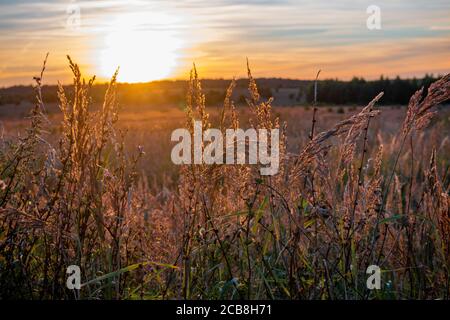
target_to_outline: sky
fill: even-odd
[[[46,53],[50,52],[44,83],[70,82],[70,73],[66,58],[67,53],[79,64],[86,77],[96,74],[100,81],[106,81],[120,65],[119,82],[143,82],[161,79],[186,79],[194,62],[202,78],[221,78],[244,77],[246,73],[246,60],[248,56],[254,77],[279,77],[299,79],[313,79],[320,68],[322,78],[350,79],[355,76],[373,79],[383,76],[420,77],[427,73],[442,74],[450,72],[450,0],[344,0],[340,1],[322,0],[133,0],[129,1],[117,0],[0,0],[0,87],[32,83],[32,77],[38,74]]]

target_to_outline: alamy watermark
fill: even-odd
[[[67,16],[66,23],[66,28],[72,30],[79,30],[81,27],[81,10],[80,5],[79,5],[73,0],[72,1],[72,3],[67,6],[66,11]]]
[[[68,275],[66,282],[66,287],[71,290],[80,290],[82,286],[81,283],[81,268],[77,265],[71,265],[67,267],[66,272]],[[376,265],[369,265],[365,273],[369,275],[366,281],[366,285],[367,289],[372,290],[381,290],[381,268]],[[386,284],[390,288],[392,284],[390,281]]]
[[[381,10],[379,6],[375,5],[371,5],[367,7],[366,12],[369,15],[366,21],[366,25],[369,30],[380,30],[381,28]]]
[[[259,164],[263,166],[260,169],[261,175],[274,175],[278,173],[279,167],[279,129],[257,129],[251,128],[244,131],[243,129],[229,129],[225,130],[225,138],[221,130],[212,128],[202,131],[202,121],[194,121],[194,131],[192,136],[188,129],[181,128],[174,130],[171,136],[171,141],[179,141],[173,148],[171,154],[171,158],[174,164],[225,164],[229,165],[234,164]],[[248,144],[248,153],[247,155],[246,148]]]
[[[81,270],[79,266],[77,265],[71,265],[67,267],[66,272],[69,276],[67,277],[66,284],[67,288],[71,290],[75,290],[73,289],[80,290],[81,288]]]
[[[371,275],[367,278],[366,285],[369,290],[373,290],[375,289],[380,290],[381,288],[381,270],[379,266],[375,265],[371,265],[366,269],[366,274],[370,274]]]

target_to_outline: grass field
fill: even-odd
[[[450,98],[450,79],[448,75],[431,86],[428,92],[418,92],[405,107],[377,107],[376,98],[365,107],[273,107],[261,97],[249,70],[249,97],[247,106],[235,106],[230,99],[232,84],[222,107],[206,108],[197,74],[192,73],[185,111],[175,107],[133,110],[116,100],[114,77],[111,82],[103,105],[91,106],[89,95],[90,81],[84,82],[76,64],[70,62],[74,77],[74,92],[59,91],[59,105],[45,105],[40,96],[40,79],[36,85],[37,105],[1,106],[0,177],[0,298],[91,299],[390,299],[448,299],[450,292],[450,214],[449,210],[450,160],[450,110],[441,104]],[[281,128],[280,172],[273,176],[260,176],[258,165],[174,165],[170,160],[172,130],[189,125],[194,117],[216,128]],[[66,288],[66,268],[70,265],[81,266],[83,288],[74,291]],[[378,290],[368,290],[366,269],[370,264],[381,267],[382,287]]]
[[[131,153],[138,146],[142,146],[146,154],[137,166],[143,174],[152,181],[158,181],[155,191],[161,188],[162,176],[170,177],[171,185],[177,184],[174,177],[178,176],[178,166],[174,165],[170,159],[170,152],[174,144],[170,140],[171,133],[175,129],[185,126],[186,118],[185,112],[179,108],[168,105],[166,108],[158,108],[141,106],[128,110],[128,106],[122,106],[117,124],[118,128],[127,131],[126,140],[126,146]],[[299,152],[302,145],[307,140],[310,133],[313,110],[312,106],[296,106],[294,107],[277,107],[273,109],[274,116],[287,123],[288,148],[289,152]],[[6,139],[14,139],[19,135],[24,133],[29,126],[29,114],[34,105],[24,103],[18,106],[8,105],[0,106],[0,127]],[[371,138],[375,133],[382,135],[383,139],[387,139],[399,130],[406,112],[406,106],[383,106],[379,108],[382,112],[373,120]],[[317,130],[321,132],[350,116],[358,113],[363,108],[356,106],[321,106],[316,109],[319,120],[317,124]],[[61,128],[62,115],[57,104],[46,104],[47,117],[50,122],[45,130],[51,132],[45,138],[56,143],[59,137],[58,132]],[[237,109],[239,116],[245,123],[245,128],[249,127],[248,120],[251,116],[251,112],[246,105],[240,105]],[[218,122],[222,107],[211,107],[206,108],[214,123]],[[445,124],[448,111],[444,106],[441,111],[444,116],[442,120]]]

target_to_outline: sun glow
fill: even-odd
[[[173,31],[167,30],[164,26],[171,22],[171,17],[164,15],[135,14],[120,16],[113,24],[114,28],[104,37],[105,49],[100,52],[99,59],[102,76],[108,77],[112,75],[119,65],[120,69],[118,80],[124,82],[144,82],[161,79],[170,76],[177,63],[179,56],[177,52],[182,47],[182,42]],[[155,22],[159,28],[154,30]],[[148,25],[150,21],[153,25]]]

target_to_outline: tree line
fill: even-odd
[[[344,81],[336,79],[327,79],[318,81],[318,103],[325,105],[362,105],[368,102],[381,91],[385,93],[380,103],[386,105],[403,105],[407,104],[411,95],[422,87],[428,88],[430,84],[440,77],[426,74],[423,78],[402,79],[398,77],[391,79],[382,76],[376,80],[368,80],[356,77],[349,81]],[[187,81],[179,80],[173,81],[165,80],[148,83],[131,84],[123,83],[118,85],[118,93],[121,104],[125,106],[172,106],[183,107],[186,101]],[[308,80],[299,80],[275,78],[261,78],[256,80],[259,87],[260,94],[264,98],[277,97],[277,93],[285,89],[295,89],[297,93],[281,104],[298,105],[312,104],[314,97],[314,81]],[[33,89],[29,86],[15,86],[7,88],[0,88],[0,105],[17,105],[24,102],[33,102],[35,98]],[[214,106],[222,104],[230,80],[218,79],[204,79],[202,83],[206,98],[207,105]],[[233,98],[238,105],[245,102],[248,83],[247,79],[238,79]],[[58,98],[56,85],[43,86],[43,98],[48,103],[56,103]],[[94,102],[102,100],[106,90],[106,84],[97,84],[92,89],[92,95]]]

